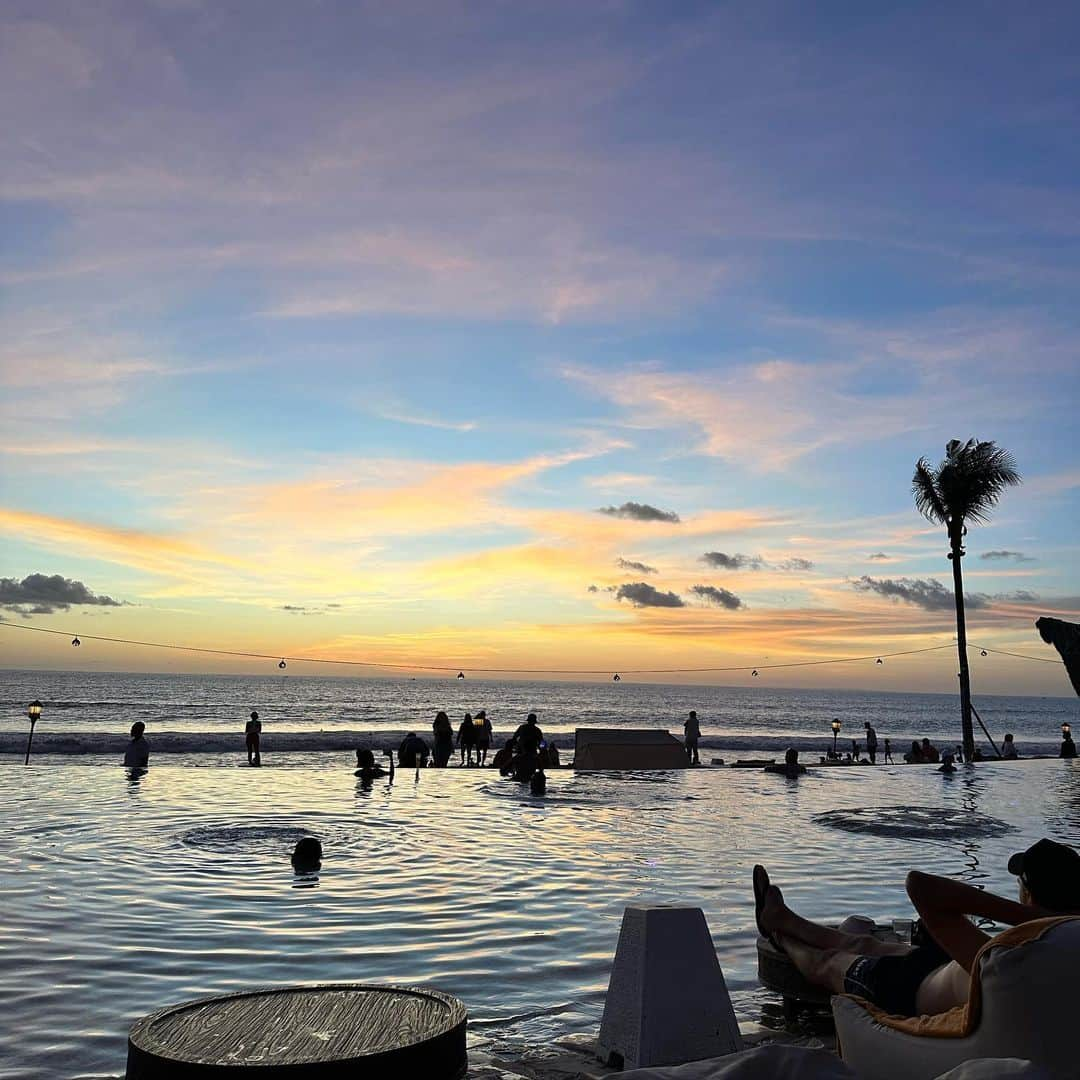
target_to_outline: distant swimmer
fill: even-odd
[[[884,743],[884,762],[887,764],[892,764],[893,760],[891,750],[891,741],[889,738],[885,738]]]
[[[941,758],[942,762],[937,771],[941,773],[950,774],[956,772],[953,755],[951,752],[946,751]]]
[[[800,764],[798,760],[799,754],[798,750],[792,747],[787,749],[785,753],[785,761],[783,765],[775,764],[768,765],[764,768],[765,772],[783,775],[791,780],[807,772],[806,767]]]
[[[1001,755],[1003,759],[1010,760],[1015,760],[1019,757],[1016,745],[1014,741],[1014,737],[1012,733],[1007,733],[1004,737],[1004,741]]]
[[[375,779],[388,776],[393,782],[394,768],[393,756],[389,750],[384,750],[383,754],[388,759],[389,773],[376,761],[373,751],[366,749],[356,749],[356,756],[357,768],[354,773],[365,784],[369,784]]]
[[[145,725],[142,721],[137,721],[131,726],[130,731],[131,740],[128,745],[124,757],[124,766],[130,768],[144,768],[148,766],[150,747],[149,741],[144,737]]]
[[[1063,732],[1063,739],[1060,748],[1059,757],[1065,759],[1077,758],[1077,751],[1076,746],[1070,731]]]
[[[529,781],[531,794],[537,796],[542,796],[546,794],[546,777],[543,769],[539,769],[534,772]]]
[[[309,835],[299,840],[295,846],[291,859],[292,866],[297,874],[308,874],[316,872],[321,868],[321,864],[323,852],[321,842],[316,838]]]
[[[684,747],[691,765],[700,765],[698,750],[700,735],[700,728],[696,711],[691,710],[684,724],[684,734],[685,738]]]
[[[248,765],[257,766],[261,765],[260,746],[260,740],[262,725],[257,712],[253,710],[245,727],[245,737],[248,760]]]

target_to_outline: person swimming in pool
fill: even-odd
[[[124,766],[128,768],[143,769],[148,767],[150,748],[149,741],[144,737],[145,725],[142,721],[137,721],[130,727],[130,741],[124,755]]]
[[[388,750],[383,751],[384,756],[388,759],[389,773],[376,760],[373,752],[369,749],[356,749],[356,757],[357,767],[354,774],[361,780],[362,784],[370,785],[374,779],[389,776],[390,782],[393,783],[394,771],[394,762],[392,753]]]
[[[296,874],[301,875],[314,873],[320,870],[323,851],[321,843],[318,839],[312,836],[305,836],[296,843],[291,859],[292,866]]]
[[[790,908],[762,865],[754,866],[753,881],[758,930],[789,957],[807,980],[832,992],[858,995],[892,1015],[915,1016],[940,1013],[967,1002],[970,974],[977,952],[992,938],[972,923],[970,916],[1013,926],[1052,916],[1080,913],[1080,852],[1046,838],[1009,858],[1008,871],[1018,877],[1019,902],[1013,901],[957,881],[913,870],[907,874],[906,890],[920,917],[923,934],[911,945],[881,941],[870,935],[853,935],[804,919]]]

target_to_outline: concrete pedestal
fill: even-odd
[[[698,907],[627,907],[623,919],[598,1040],[598,1055],[606,1064],[630,1068],[674,1064],[724,1055],[743,1049],[733,1008],[703,913]]]

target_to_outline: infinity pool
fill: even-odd
[[[664,774],[553,774],[547,799],[533,799],[511,782],[473,770],[407,772],[365,791],[347,768],[190,768],[157,765],[136,781],[114,766],[4,764],[0,789],[0,861],[6,874],[0,931],[0,1076],[82,1077],[123,1074],[126,1030],[139,1015],[183,998],[265,984],[328,980],[401,981],[439,986],[466,1001],[474,1031],[509,1051],[598,1024],[623,906],[638,901],[692,904],[704,908],[740,1019],[756,1018],[766,997],[756,986],[750,867],[764,861],[795,907],[820,918],[859,912],[883,918],[906,913],[903,872],[914,865],[1013,893],[1006,856],[1044,834],[1073,843],[1080,834],[1080,769],[1076,762],[1034,761],[983,766],[947,778],[926,767],[836,769],[793,781],[756,772],[715,768]],[[288,859],[295,837],[307,831],[322,838],[326,856],[318,880],[295,879]]]

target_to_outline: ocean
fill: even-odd
[[[397,679],[314,677],[284,673],[268,676],[104,673],[0,670],[0,753],[19,754],[25,749],[27,703],[38,698],[44,707],[34,738],[38,754],[114,755],[124,744],[129,726],[143,720],[155,753],[216,755],[242,752],[244,723],[253,708],[261,714],[265,763],[294,764],[312,764],[312,753],[348,750],[357,745],[392,746],[411,730],[429,736],[435,711],[446,710],[455,726],[466,711],[486,710],[493,723],[497,746],[533,711],[546,734],[569,751],[575,727],[663,727],[680,736],[688,710],[698,711],[707,756],[774,755],[793,745],[811,760],[832,745],[831,720],[842,721],[838,747],[845,752],[869,720],[899,759],[913,739],[927,737],[940,747],[960,741],[959,699],[953,695],[840,690],[672,685],[631,681],[556,682],[442,678]],[[976,707],[996,741],[1011,730],[1021,754],[1056,754],[1062,722],[1080,721],[1080,703],[1076,698],[976,696]],[[977,741],[989,752],[989,745],[976,726]]]

